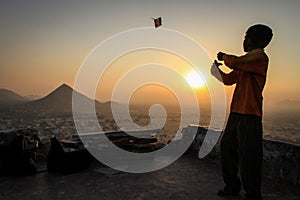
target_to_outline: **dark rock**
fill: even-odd
[[[36,151],[31,151],[33,150],[28,148],[25,136],[20,134],[17,134],[11,141],[9,145],[7,146],[2,146],[2,149],[1,149],[3,156],[1,159],[2,167],[1,171],[5,173],[3,174],[14,176],[26,175],[33,174],[37,171],[36,156]]]
[[[51,145],[50,150],[47,157],[47,164],[48,172],[55,173],[59,173],[68,174],[77,172],[81,170],[86,169],[90,166],[89,165],[93,158],[86,149],[78,149],[73,151],[65,152],[62,146],[59,141],[55,138],[51,138]]]

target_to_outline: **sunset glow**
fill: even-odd
[[[189,72],[186,76],[186,78],[185,78],[188,83],[191,87],[195,89],[203,87],[205,84],[205,83],[199,74],[195,71],[193,71]]]
[[[254,2],[235,1],[226,2],[218,0],[205,2],[201,1],[140,1],[134,0],[129,2],[119,1],[98,1],[88,4],[82,0],[72,4],[67,1],[53,2],[39,2],[28,0],[20,5],[11,1],[2,1],[0,8],[1,44],[0,88],[11,90],[23,96],[32,95],[43,97],[63,83],[73,86],[78,71],[84,60],[94,47],[114,35],[134,28],[153,27],[153,21],[151,17],[163,17],[163,25],[158,29],[153,29],[157,32],[168,29],[180,32],[186,35],[203,47],[210,58],[212,63],[219,51],[236,55],[243,55],[242,43],[247,27],[257,23],[264,23],[270,26],[274,31],[274,38],[270,44],[265,50],[270,60],[266,88],[264,92],[264,105],[275,104],[279,101],[286,99],[300,100],[299,92],[300,88],[299,79],[300,68],[294,65],[297,61],[300,43],[297,38],[300,33],[299,25],[299,1],[287,4],[279,1],[273,4],[265,0]],[[110,73],[105,80],[105,84],[98,83],[104,88],[97,92],[96,99],[102,102],[111,100],[111,91],[120,77],[133,67],[150,63],[157,63],[172,68],[182,76],[182,82],[175,75],[171,77],[169,72],[150,72],[144,76],[161,77],[161,81],[167,77],[181,89],[180,95],[186,93],[186,86],[190,86],[194,90],[204,90],[203,80],[191,73],[192,67],[181,58],[161,50],[147,50],[143,49],[122,56],[110,66]],[[156,35],[145,35],[151,47],[151,41],[155,41]],[[194,54],[193,58],[200,59],[200,55],[186,49],[185,54]],[[126,45],[136,42],[127,40],[122,43],[115,43],[115,48],[119,45]],[[210,63],[204,63],[203,71],[209,74]],[[230,100],[234,87],[225,87]],[[214,77],[205,76],[207,85],[221,84],[209,82]],[[131,80],[136,81],[143,79],[144,74],[138,74]],[[215,7],[224,7],[224,12],[215,13]],[[173,47],[187,48],[185,44],[178,42]],[[134,82],[130,81],[122,86],[126,89]],[[109,56],[113,54],[114,50],[105,52]],[[180,16],[173,10],[180,10]],[[223,64],[222,69],[228,69]],[[210,18],[213,12],[215,17]],[[115,12],[120,9],[123,12]],[[223,23],[223,21],[232,23]]]

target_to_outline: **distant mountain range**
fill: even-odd
[[[29,98],[23,97],[14,92],[7,90],[0,90],[0,105],[10,110],[10,112],[25,113],[30,113],[30,112],[34,113],[43,112],[52,114],[54,113],[58,114],[63,113],[72,113],[72,101],[73,93],[77,97],[79,108],[83,108],[88,105],[95,104],[96,111],[106,114],[110,112],[111,103],[118,104],[114,102],[110,102],[101,103],[96,100],[93,100],[78,92],[66,84],[63,84],[57,88],[53,91],[44,97],[36,100],[29,100]]]
[[[57,88],[44,97],[35,100],[36,96],[26,97],[20,95],[12,91],[5,89],[0,89],[0,109],[6,111],[16,113],[19,115],[22,113],[37,113],[42,112],[55,114],[64,113],[72,114],[72,98],[73,92],[78,98],[80,108],[85,108],[85,106],[93,104],[95,105],[96,112],[106,114],[111,114],[111,104],[119,106],[120,110],[125,108],[125,107],[115,102],[108,102],[102,103],[96,100],[93,100],[75,90],[66,84],[63,84]],[[279,102],[273,105],[266,105],[266,114],[271,115],[280,115],[284,116],[292,114],[294,116],[295,114],[300,115],[300,101],[290,100],[287,99]]]
[[[31,101],[36,100],[42,98],[42,96],[38,95],[26,95],[28,96],[23,96],[26,98],[30,100]]]
[[[69,86],[65,84],[62,84],[62,85],[44,97],[22,105],[22,107],[28,110],[41,111],[53,113],[71,113],[72,111],[72,98],[73,90],[77,96],[78,94],[78,98],[80,98],[80,101],[88,103],[92,102],[92,100],[85,96],[75,91]],[[96,103],[98,103],[99,104],[100,103],[96,101]]]
[[[289,110],[300,110],[300,101],[286,99],[286,100],[281,101],[276,104],[277,107],[278,105],[278,109]]]
[[[264,107],[266,111],[271,112],[285,112],[283,113],[295,112],[300,113],[300,101],[294,100],[287,99],[271,104],[265,104]]]
[[[5,89],[0,89],[0,105],[11,105],[23,103],[30,101],[30,99],[26,97],[24,97],[12,91]]]
[[[264,112],[264,116],[269,119],[275,119],[282,122],[284,120],[290,120],[292,121],[296,119],[299,119],[300,115],[300,101],[286,99],[271,105],[266,104],[265,107]]]

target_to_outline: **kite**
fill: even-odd
[[[157,28],[161,26],[162,26],[162,18],[160,17],[158,18],[151,18],[154,20],[154,24],[155,28]]]

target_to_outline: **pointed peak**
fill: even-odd
[[[63,95],[63,96],[67,95],[72,94],[73,90],[73,88],[72,88],[68,85],[64,83],[55,89],[45,97],[43,98],[46,98],[50,96],[54,96],[59,95],[59,96]]]
[[[72,89],[72,87],[65,83],[64,83],[57,88],[67,88]]]

